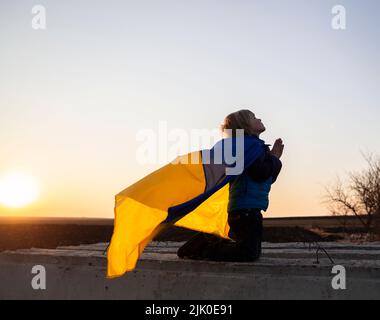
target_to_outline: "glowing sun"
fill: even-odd
[[[17,208],[25,206],[31,203],[36,200],[39,194],[39,190],[38,186],[33,178],[19,173],[14,173],[0,177],[0,204],[12,208]]]

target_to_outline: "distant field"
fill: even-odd
[[[56,248],[57,246],[87,244],[103,242],[109,242],[112,236],[113,230],[113,219],[66,218],[8,217],[0,217],[0,251],[5,250],[10,250],[22,248]],[[362,232],[361,227],[358,223],[355,218],[346,219],[346,229],[343,230],[343,219],[336,217],[298,217],[294,218],[269,218],[264,220],[264,241],[276,243],[285,242],[311,242],[316,241],[321,242],[342,240],[342,231],[346,230],[355,233]],[[186,241],[197,232],[190,230],[176,227],[172,227],[159,234],[155,240],[162,241]]]
[[[317,217],[295,217],[273,218],[265,218],[264,221],[265,226],[272,227],[291,227],[322,228],[333,228],[342,227],[346,222],[346,226],[352,228],[361,228],[360,222],[354,217],[349,217],[345,218],[341,217],[325,216],[319,216]],[[59,225],[63,224],[86,225],[95,225],[112,226],[114,219],[98,218],[67,218],[45,217],[0,217],[0,224],[38,224]]]
[[[360,221],[355,217],[345,217],[323,216],[318,217],[296,217],[274,218],[268,218],[264,220],[266,226],[281,227],[296,226],[310,228],[338,228],[344,226],[351,228],[362,228]]]

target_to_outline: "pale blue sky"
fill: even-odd
[[[227,114],[242,108],[249,108],[266,123],[267,131],[260,137],[271,143],[280,136],[284,141],[283,170],[272,191],[268,216],[312,215],[327,214],[327,209],[320,203],[323,187],[347,171],[360,169],[365,163],[359,151],[371,151],[380,155],[379,135],[380,101],[379,25],[380,1],[303,1],[299,0],[255,1],[178,1],[1,1],[0,9],[0,175],[10,171],[20,171],[32,174],[41,184],[41,200],[33,206],[15,210],[0,207],[0,214],[100,216],[112,217],[114,195],[158,166],[141,166],[134,157],[139,144],[135,138],[136,132],[143,127],[156,129],[160,120],[168,121],[169,128],[216,128]],[[331,8],[338,3],[347,9],[347,30],[339,31],[331,29]],[[45,5],[47,13],[47,30],[35,30],[31,27],[32,7],[37,4]]]

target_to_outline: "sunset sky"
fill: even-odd
[[[360,151],[380,154],[380,87],[380,32],[379,28],[380,4],[378,0],[351,1],[253,0],[227,1],[223,0],[79,1],[18,1],[2,0],[0,6],[0,180],[12,173],[27,177],[36,185],[26,192],[33,193],[38,189],[38,196],[30,204],[15,208],[0,202],[0,215],[106,217],[113,218],[114,195],[163,164],[143,165],[136,160],[136,152],[141,144],[135,136],[143,127],[157,131],[160,121],[166,121],[169,129],[216,129],[226,115],[239,109],[251,109],[268,128],[261,138],[271,144],[280,136],[284,142],[283,169],[272,189],[267,217],[314,215],[325,215],[329,213],[323,202],[324,187],[334,182],[337,175],[343,177],[347,172],[362,169],[366,165]],[[343,5],[347,12],[347,30],[333,30],[331,8],[337,4]],[[46,8],[46,30],[32,29],[32,6],[40,4]]]

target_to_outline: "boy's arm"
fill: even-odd
[[[246,171],[252,179],[258,182],[263,182],[272,176],[272,183],[276,182],[277,177],[281,170],[282,164],[281,160],[267,151],[260,157],[250,166],[246,170]]]

